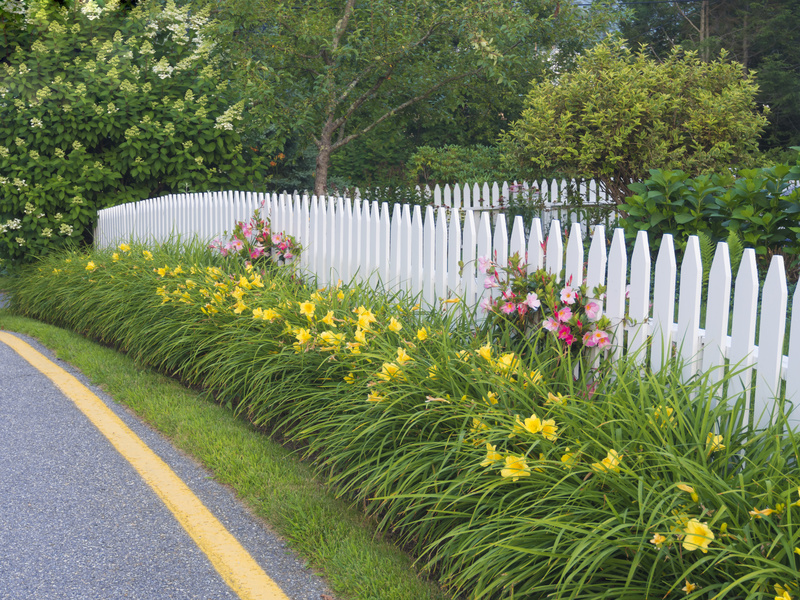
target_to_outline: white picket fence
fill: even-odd
[[[604,225],[595,226],[586,257],[581,226],[573,223],[565,248],[559,221],[554,221],[545,239],[540,219],[533,219],[526,238],[524,222],[517,216],[509,234],[504,214],[497,215],[493,225],[490,212],[414,206],[380,204],[358,200],[224,192],[220,194],[187,194],[143,201],[101,210],[95,240],[100,248],[131,240],[162,242],[175,235],[210,240],[239,220],[246,220],[259,205],[272,221],[273,231],[287,231],[305,247],[297,268],[316,277],[319,285],[355,280],[390,289],[404,289],[434,306],[444,299],[458,297],[473,307],[493,291],[484,289],[485,275],[477,270],[477,257],[491,257],[501,265],[513,254],[527,255],[529,272],[543,267],[552,273],[564,273],[564,281],[585,282],[590,290],[601,284],[607,287],[603,308],[613,327],[612,357],[641,350],[651,339],[649,362],[654,371],[662,367],[675,347],[685,361],[685,376],[711,371],[714,378],[721,377],[728,363],[744,370],[728,387],[731,396],[754,388],[755,418],[758,424],[785,384],[786,412],[800,397],[800,304],[793,311],[788,356],[783,355],[788,295],[783,257],[773,257],[763,288],[759,314],[759,285],[754,250],[745,249],[735,281],[732,319],[729,311],[733,277],[727,244],[719,243],[711,267],[707,299],[701,298],[703,273],[698,238],[690,236],[679,276],[672,237],[664,235],[653,271],[647,235],[640,231],[629,259],[622,229],[616,229],[608,248]],[[701,329],[700,316],[703,299],[708,309]],[[800,424],[800,410],[790,416],[793,426]],[[755,340],[756,323],[760,321],[758,347]]]

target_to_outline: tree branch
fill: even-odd
[[[398,112],[419,101],[424,99],[437,90],[446,85],[455,81],[480,73],[485,67],[479,67],[471,71],[450,77],[441,81],[424,92],[404,102],[388,111],[368,126],[358,132],[337,140],[330,150],[334,151],[355,139],[367,133],[384,121]]]

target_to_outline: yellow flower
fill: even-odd
[[[366,337],[365,332],[362,328],[358,327],[354,335],[354,339],[358,342],[362,344],[366,344]]]
[[[401,365],[405,363],[413,360],[403,348],[398,348],[397,351],[398,358],[396,360]]]
[[[238,286],[234,288],[234,290],[229,294],[238,301],[241,302],[244,294],[246,292]]]
[[[655,533],[653,537],[649,542],[653,544],[658,548],[660,549],[666,540],[667,539],[664,535],[657,533]]]
[[[402,329],[402,325],[396,318],[392,317],[389,324],[388,329],[393,332],[398,332]]]
[[[398,379],[402,378],[402,372],[400,368],[397,364],[393,363],[384,363],[380,372],[377,376],[385,381],[389,381],[394,379]]]
[[[723,450],[725,447],[722,443],[723,439],[723,435],[716,435],[712,433],[714,432],[709,432],[707,438],[706,447],[709,453],[709,454],[714,452]]]
[[[462,350],[456,353],[459,359],[466,362],[470,355],[470,354],[467,350]]]
[[[553,394],[552,392],[548,392],[548,398],[545,403],[548,404],[565,405],[567,400],[561,393]]]
[[[331,327],[332,327],[336,328],[337,326],[334,321],[334,312],[332,311],[328,311],[325,317],[321,319],[322,322]]]
[[[272,321],[281,317],[281,315],[274,310],[270,308],[264,311],[262,315],[262,319],[268,321]]]
[[[675,417],[673,416],[674,410],[672,407],[666,407],[659,405],[654,412],[654,416],[657,421],[656,423],[650,422],[654,425],[657,425],[663,428],[667,423],[674,424],[675,422]]]
[[[764,510],[759,510],[754,508],[754,510],[748,512],[752,517],[760,519],[764,516],[769,516],[777,511],[770,508],[762,509]]]
[[[438,374],[438,369],[437,365],[432,365],[432,366],[428,368],[428,378],[432,379],[436,379]]]
[[[475,444],[478,445],[484,443],[484,439],[478,437],[485,431],[489,431],[489,426],[478,418],[473,417],[472,422],[472,426],[470,432],[471,436],[475,437]]]
[[[123,243],[118,246],[118,249],[124,252],[129,252],[131,248],[130,247],[128,244],[124,243]]]
[[[593,470],[599,473],[610,472],[620,472],[620,466],[621,457],[616,450],[612,449],[608,451],[607,457],[603,459],[600,463],[593,463],[591,466]]]
[[[495,392],[491,391],[487,392],[487,396],[482,398],[485,403],[492,405],[496,405],[498,402],[498,396]]]
[[[340,290],[337,294],[337,298],[340,302],[344,300],[345,296],[344,292]]]
[[[355,378],[354,373],[351,372],[343,378],[346,383],[350,384],[354,384],[356,379]]]
[[[113,262],[116,262],[120,260],[120,256],[118,252],[117,254],[116,252],[112,254],[112,258]]]
[[[492,348],[490,344],[487,344],[478,349],[478,354],[488,362],[492,363]]]
[[[542,422],[539,417],[534,414],[532,414],[530,418],[526,418],[523,423],[518,415],[516,418],[517,426],[521,426],[522,430],[526,430],[532,434],[536,434],[542,431]],[[515,432],[517,429],[515,426]]]
[[[322,342],[328,346],[323,350],[329,350],[339,346],[343,342],[345,337],[344,334],[336,334],[330,331],[326,331],[321,333],[319,337]]]
[[[697,584],[691,583],[687,580],[685,580],[685,585],[681,590],[688,594],[695,590],[699,586],[695,585]]]
[[[525,458],[522,456],[509,455],[505,457],[505,467],[501,471],[501,476],[505,478],[512,478],[512,481],[516,481],[521,477],[530,476],[530,469],[526,462]]]
[[[701,523],[696,519],[692,518],[687,522],[684,532],[685,536],[683,543],[683,548],[689,551],[700,549],[703,553],[707,553],[709,544],[713,541],[715,536],[709,527],[705,523]]]
[[[495,367],[498,373],[502,372],[507,373],[513,369],[517,367],[518,361],[514,353],[507,353],[500,356],[496,362]]]
[[[235,306],[234,309],[234,313],[237,314],[241,314],[243,311],[248,309],[248,308],[240,299]]]
[[[555,422],[553,419],[549,419],[542,422],[541,432],[544,438],[550,441],[556,441],[557,437],[556,432],[558,428],[555,424]]]
[[[313,338],[308,329],[302,328],[298,328],[295,332],[295,336],[299,344],[303,345],[311,341]]]
[[[523,387],[526,388],[528,387],[529,383],[533,385],[537,385],[541,382],[543,378],[539,371],[535,370],[531,370],[530,372],[524,374],[525,380],[523,383]]]
[[[565,464],[569,468],[573,468],[577,460],[574,452],[570,452],[570,448],[567,446],[565,453],[561,458],[561,462]]]
[[[62,270],[60,269],[54,268],[52,272],[52,273],[57,275],[58,274],[62,272]]]
[[[176,276],[184,272],[181,266],[179,265],[171,272],[172,276]]]
[[[428,334],[426,328],[421,328],[417,330],[416,336],[419,341],[424,341],[428,338]]]
[[[161,277],[165,276],[168,269],[168,267],[167,266],[160,268],[156,269],[152,269]]]
[[[679,489],[690,494],[693,501],[698,503],[699,497],[694,488],[687,484],[681,483],[677,485],[678,490]]]
[[[152,253],[146,250],[143,251],[143,256],[145,260],[150,261],[148,260],[153,260],[153,256]]]
[[[315,305],[310,302],[300,302],[299,306],[301,314],[305,315],[310,321],[314,315],[315,309]]]
[[[255,309],[253,309],[253,317],[254,319],[258,319],[262,318],[263,314],[263,310],[259,307]]]
[[[94,262],[93,261],[89,261],[86,266],[85,269],[88,271],[93,271],[97,268]]]
[[[249,280],[249,279],[242,275],[237,283],[237,285],[240,287],[247,290],[252,289],[252,286]]]
[[[361,353],[360,348],[361,344],[360,343],[348,342],[346,345],[348,350],[353,354],[359,354]]]
[[[363,329],[367,330],[370,328],[370,324],[377,321],[375,315],[368,309],[366,309],[363,305],[353,310],[358,316],[358,326]]]
[[[385,399],[385,396],[379,394],[374,392],[370,392],[367,397],[367,401],[372,402],[379,402]]]
[[[496,447],[486,442],[487,452],[487,456],[485,460],[481,464],[482,468],[488,466],[502,459],[502,455],[496,451]]]
[[[787,588],[779,584],[775,584],[774,586],[775,594],[776,592],[775,600],[792,600],[792,597],[789,592]]]
[[[192,289],[196,287],[197,286],[196,282],[190,279],[186,279],[185,281],[188,289]]]
[[[316,302],[323,302],[323,297],[319,294],[326,289],[324,288],[323,288],[311,294],[310,299]]]
[[[460,299],[458,298],[450,298],[450,299],[443,300],[444,304],[456,304],[460,302]]]

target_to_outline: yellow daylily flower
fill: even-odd
[[[377,376],[385,381],[389,381],[394,379],[398,379],[402,378],[402,372],[400,368],[397,364],[393,363],[384,363],[381,370]]]
[[[564,405],[566,404],[567,400],[561,393],[553,394],[552,392],[548,392],[548,398],[545,403],[547,404]]]
[[[385,396],[382,395],[374,392],[370,392],[367,397],[367,401],[372,402],[379,402],[385,399]]]
[[[428,338],[428,334],[426,328],[421,328],[417,330],[416,336],[419,341],[424,341]]]
[[[477,353],[488,362],[492,363],[492,347],[490,344],[486,344],[478,349]]]
[[[143,251],[143,256],[145,260],[150,261],[148,260],[153,260],[153,256],[151,252],[146,250]]]
[[[331,327],[337,328],[336,327],[338,326],[335,324],[334,317],[334,312],[332,311],[328,311],[325,317],[322,318],[321,321],[322,322]]]
[[[308,302],[300,302],[299,305],[300,313],[306,316],[310,321],[313,317],[315,312],[315,304]]]
[[[488,443],[486,444],[487,452],[487,456],[485,460],[481,464],[482,468],[490,465],[497,461],[502,460],[502,455],[496,451],[496,447],[493,445]]]
[[[505,457],[505,467],[501,471],[501,476],[505,478],[510,478],[514,481],[516,481],[521,477],[530,476],[530,468],[523,456],[509,455]]]
[[[112,260],[113,262],[117,262],[120,260],[120,256],[119,253],[115,252],[112,255]]]
[[[388,328],[391,331],[396,333],[400,331],[403,327],[401,323],[394,317],[391,317],[390,322]]]
[[[397,351],[398,358],[396,360],[401,365],[405,363],[413,360],[408,354],[404,348],[398,348]]]
[[[612,449],[608,451],[607,457],[598,463],[593,463],[591,466],[593,470],[599,473],[612,472],[620,472],[620,467],[621,457],[616,450]]]
[[[716,435],[712,432],[709,432],[707,438],[706,447],[709,453],[709,454],[714,452],[723,450],[726,446],[722,444],[723,440],[723,435]]]
[[[699,497],[694,488],[687,484],[681,483],[677,484],[677,488],[681,490],[690,494],[693,501],[698,503]]]
[[[130,245],[126,243],[121,243],[118,247],[118,249],[124,252],[129,252],[131,249]]]
[[[653,538],[648,542],[653,544],[660,549],[665,542],[667,538],[663,535],[655,532]]]
[[[688,594],[697,589],[697,585],[693,583],[691,583],[687,580],[685,580],[685,584],[683,588],[681,588],[684,592]]]
[[[496,405],[498,402],[499,397],[495,392],[491,391],[487,392],[487,396],[482,398],[482,400],[488,404],[492,405]]]
[[[707,553],[709,544],[714,540],[715,536],[707,524],[700,522],[695,518],[689,520],[685,527],[684,534],[683,548],[689,551],[700,549],[703,553]]]
[[[84,269],[91,272],[92,271],[96,270],[97,267],[93,261],[89,261]]]
[[[748,512],[752,517],[760,519],[764,516],[769,516],[776,512],[778,512],[771,508],[766,508],[761,510],[753,508],[755,509]]]
[[[298,328],[295,332],[295,336],[299,344],[303,345],[311,341],[313,337],[308,329],[302,328]]]

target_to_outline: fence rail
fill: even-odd
[[[358,200],[226,192],[170,196],[101,210],[95,242],[102,248],[127,240],[163,241],[176,234],[210,240],[238,220],[246,220],[259,205],[270,216],[274,230],[290,232],[305,248],[298,268],[315,276],[320,284],[354,280],[420,295],[430,305],[458,295],[467,305],[476,306],[493,291],[483,287],[485,276],[477,268],[477,257],[491,257],[502,265],[515,253],[527,257],[529,272],[543,267],[552,273],[564,273],[564,281],[585,282],[590,290],[601,284],[607,287],[602,309],[612,324],[612,357],[640,350],[651,340],[649,358],[651,369],[660,370],[675,349],[685,362],[685,377],[712,370],[712,377],[721,377],[730,364],[742,369],[729,385],[729,395],[752,390],[756,423],[779,396],[785,398],[787,414],[793,402],[800,402],[800,307],[793,311],[787,357],[783,355],[788,295],[783,257],[774,255],[764,283],[759,312],[759,284],[754,250],[745,249],[737,274],[732,274],[728,246],[718,243],[710,271],[704,321],[701,325],[703,274],[698,237],[689,237],[679,275],[672,236],[664,236],[653,268],[647,234],[640,231],[630,255],[621,229],[614,230],[609,246],[604,225],[594,226],[586,256],[583,230],[577,222],[571,226],[565,245],[559,220],[554,220],[545,238],[541,220],[534,218],[527,228],[521,217],[514,218],[509,236],[505,214],[497,214],[494,222],[489,212],[428,206],[390,205]],[[800,410],[789,416],[794,427],[800,424]],[[756,347],[756,323],[759,333]]]

